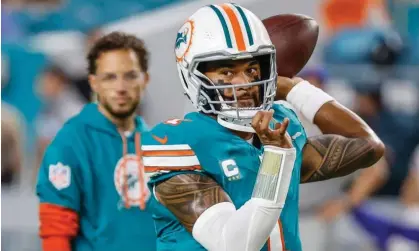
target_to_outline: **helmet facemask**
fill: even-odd
[[[277,80],[275,50],[273,46],[262,46],[255,52],[248,52],[232,55],[224,52],[214,53],[194,57],[193,61],[189,65],[188,74],[180,76],[186,79],[183,83],[193,85],[198,95],[191,95],[198,100],[192,100],[197,109],[205,113],[217,115],[217,119],[220,124],[230,129],[248,132],[254,132],[251,123],[253,117],[259,111],[268,110],[272,107],[276,93],[276,78]],[[258,61],[260,68],[260,78],[248,83],[233,84],[229,83],[213,83],[202,71],[202,64],[210,62],[233,60],[240,60],[242,59],[252,59]],[[241,90],[254,88],[258,88],[258,97],[254,97],[254,94],[249,91],[246,92],[245,96],[254,100],[254,106],[245,106],[237,93]]]

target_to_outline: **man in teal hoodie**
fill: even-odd
[[[147,129],[142,117],[136,116],[135,111],[140,101],[140,97],[148,82],[148,53],[142,41],[133,36],[115,32],[100,38],[88,54],[89,83],[97,97],[97,104],[87,104],[81,112],[66,123],[46,150],[39,172],[37,188],[37,194],[40,200],[40,235],[44,251],[93,251],[155,251],[155,231],[151,216],[147,211],[149,192],[143,178],[144,173],[140,169],[140,147],[141,133]]]

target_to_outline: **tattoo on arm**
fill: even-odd
[[[211,178],[207,176],[199,174],[182,174],[173,177],[161,183],[156,186],[156,194],[160,202],[168,208],[178,219],[191,234],[194,225],[196,221],[203,212],[210,207],[218,203],[231,201],[229,197],[221,187]]]
[[[347,175],[359,169],[368,167],[374,164],[378,159],[374,150],[374,143],[364,138],[348,138],[337,135],[320,135],[322,136],[311,137],[309,138],[304,150],[303,163],[301,173],[301,183],[313,182],[320,181]]]

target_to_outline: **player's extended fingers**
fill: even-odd
[[[262,111],[258,111],[260,112],[257,112],[255,116],[253,117],[251,125],[252,125],[253,129],[257,132],[261,131],[260,130],[261,119],[264,117],[262,116],[264,116]]]
[[[270,133],[271,138],[276,138],[281,136],[280,131],[280,129],[282,125],[281,123],[277,122],[274,127],[274,131],[273,129]]]
[[[289,119],[287,118],[285,118],[281,124],[281,125],[278,130],[281,135],[285,135],[285,134],[287,130],[287,128],[289,124]]]
[[[274,112],[271,110],[269,111],[265,111],[263,115],[264,115],[260,125],[260,130],[261,132],[266,134],[267,133],[270,131],[270,127],[269,126],[272,119],[273,115]]]

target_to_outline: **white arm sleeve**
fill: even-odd
[[[225,202],[214,205],[206,210],[197,220],[194,225],[192,233],[194,238],[204,247],[208,250],[213,251],[229,251],[233,250],[248,251],[259,251],[263,247],[279,218],[282,207],[276,203],[265,199],[256,198],[252,198],[239,209],[237,211],[235,207],[231,202]]]
[[[244,205],[237,210],[233,204],[229,202],[218,203],[212,206],[202,213],[196,221],[192,230],[193,237],[203,246],[208,250],[213,251],[260,251],[266,242],[270,234],[277,223],[282,209],[285,203],[294,166],[296,157],[296,150],[293,148],[286,149],[274,146],[265,145],[263,158],[261,163],[251,199],[247,201]]]

